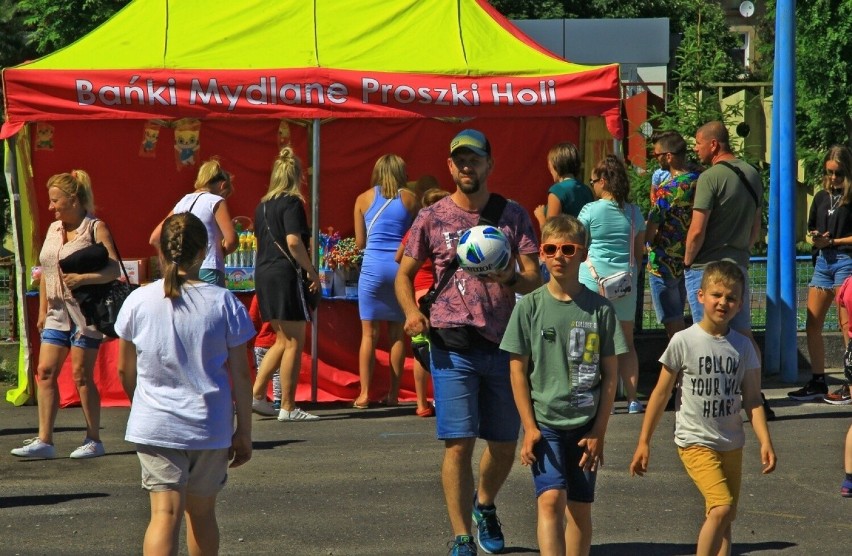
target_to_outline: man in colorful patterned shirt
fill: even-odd
[[[646,227],[646,243],[648,247],[648,275],[653,305],[659,322],[663,324],[669,337],[685,328],[684,307],[687,300],[685,284],[683,259],[687,232],[691,221],[693,199],[699,172],[690,167],[686,159],[687,146],[683,137],[677,131],[667,131],[656,136],[654,140],[654,155],[663,170],[670,174],[651,194],[651,206]]]

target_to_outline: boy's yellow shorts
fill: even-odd
[[[714,507],[726,505],[731,506],[732,519],[736,517],[736,513],[742,477],[742,449],[721,452],[702,446],[696,445],[685,448],[678,447],[678,453],[687,472],[692,479],[705,500],[705,515]]]

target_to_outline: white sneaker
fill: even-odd
[[[277,420],[281,421],[291,421],[314,420],[319,419],[319,416],[306,412],[297,407],[292,411],[288,411],[283,409],[279,412]]]
[[[93,440],[87,437],[82,445],[73,451],[72,452],[69,457],[73,459],[85,459],[99,457],[105,455],[105,450],[102,442]]]
[[[264,399],[260,400],[256,399],[253,399],[252,404],[252,411],[260,415],[267,416],[274,416],[278,414],[278,411],[274,409],[273,404],[269,402]]]
[[[25,440],[22,447],[13,449],[11,450],[11,454],[18,457],[37,458],[50,459],[55,457],[55,449],[53,445],[43,442],[37,437]]]

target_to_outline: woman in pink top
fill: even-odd
[[[39,436],[24,442],[24,446],[10,451],[14,456],[47,459],[54,457],[53,430],[59,404],[58,376],[69,352],[71,356],[73,379],[79,395],[86,423],[86,437],[82,445],[70,453],[70,457],[77,459],[97,457],[106,453],[99,437],[100,407],[100,396],[93,379],[94,367],[103,335],[93,326],[88,324],[72,291],[81,286],[106,283],[118,278],[120,269],[111,234],[104,223],[93,217],[94,206],[90,177],[83,169],[55,175],[48,179],[49,209],[54,211],[56,221],[49,226],[39,257],[42,273],[39,288],[39,308],[37,326],[41,336],[37,373],[37,395],[39,422]],[[59,261],[71,254],[98,242],[103,243],[109,254],[108,264],[98,271],[81,274],[63,273],[59,267]]]

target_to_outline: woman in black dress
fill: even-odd
[[[266,399],[268,383],[276,369],[280,370],[282,393],[281,409],[278,413],[278,421],[308,420],[319,418],[295,406],[295,397],[299,374],[307,320],[311,319],[311,312],[301,286],[301,277],[304,272],[311,281],[310,292],[319,292],[319,278],[308,253],[309,231],[303,197],[300,188],[302,181],[301,163],[290,147],[285,147],[274,162],[269,188],[255,212],[255,235],[259,239],[255,273],[256,292],[262,320],[269,323],[276,334],[276,340],[261,362],[253,388],[253,411],[263,415],[275,415],[276,411]]]

